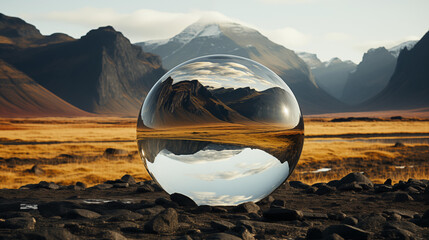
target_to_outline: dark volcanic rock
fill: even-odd
[[[176,203],[180,206],[191,207],[196,207],[197,205],[192,199],[182,194],[178,193],[174,193],[170,195],[171,200]]]
[[[322,239],[323,237],[321,229],[317,228],[309,228],[307,231],[306,239],[311,240]]]
[[[149,231],[157,233],[173,233],[179,228],[178,217],[177,211],[171,208],[168,208],[156,216],[145,226]]]
[[[131,185],[136,184],[136,182],[133,176],[127,174],[125,175],[120,179],[123,181]]]
[[[221,221],[211,221],[210,224],[213,228],[218,230],[221,231],[225,231],[230,230],[236,226],[232,223],[224,220],[219,220]]]
[[[144,184],[144,185],[138,187],[136,191],[138,193],[143,193],[154,192],[155,190],[152,186],[148,184]]]
[[[350,216],[345,218],[341,221],[342,224],[346,224],[349,225],[354,226],[358,224],[358,219],[357,219],[353,217]]]
[[[367,177],[361,173],[357,172],[353,173],[351,173],[347,175],[340,180],[339,186],[355,182],[360,185],[366,185],[372,187],[373,187],[373,184],[371,180]]]
[[[371,233],[355,227],[349,225],[341,224],[339,225],[332,225],[326,228],[323,232],[323,236],[327,237],[328,236],[335,233],[346,239],[362,240],[369,239],[372,234]]]
[[[26,232],[22,234],[24,240],[25,239],[32,239],[55,240],[59,239],[64,240],[76,240],[80,239],[80,238],[70,233],[70,232],[63,228],[41,228],[43,229],[38,229],[37,232]]]
[[[177,208],[179,205],[175,202],[172,201],[166,198],[162,197],[161,198],[157,198],[155,201],[156,204],[159,205],[160,205],[166,208]]]
[[[301,211],[282,208],[271,208],[263,212],[263,217],[269,220],[280,221],[287,221],[300,220],[303,218],[303,214]]]
[[[310,185],[303,183],[299,181],[290,181],[289,183],[291,187],[296,188],[302,189],[306,189],[310,187]]]
[[[399,192],[401,193],[396,193],[395,196],[394,201],[397,202],[403,202],[412,201],[414,200],[410,195],[406,193],[403,193]]]
[[[36,220],[32,217],[18,217],[14,218],[10,218],[4,221],[0,221],[0,228],[13,229],[33,229],[35,228]]]
[[[237,237],[237,236],[225,233],[216,233],[212,234],[208,236],[207,235],[207,240],[241,240],[241,238]]]
[[[40,214],[46,217],[59,216],[65,215],[67,213],[72,209],[83,209],[81,208],[83,207],[78,204],[72,202],[64,201],[57,201],[59,202],[52,201],[54,202],[43,203],[39,204],[38,209],[40,213]]]
[[[246,202],[239,205],[233,208],[234,212],[247,213],[258,213],[260,211],[260,207],[256,204],[252,202]]]
[[[89,210],[83,209],[73,209],[64,214],[64,217],[74,219],[91,219],[100,217],[101,215],[95,212]]]
[[[335,192],[335,187],[332,187],[325,184],[319,186],[315,193],[319,195],[323,195],[328,194]]]
[[[34,165],[31,169],[27,170],[26,171],[26,172],[31,173],[32,173],[38,176],[41,175],[45,174],[45,171],[40,167],[36,164],[37,165]]]

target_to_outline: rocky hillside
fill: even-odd
[[[66,102],[55,95],[21,72],[0,59],[0,117],[33,117],[56,116],[89,116],[92,115],[79,109]]]
[[[386,88],[375,97],[367,102],[368,108],[375,109],[403,109],[412,108],[429,107],[429,31],[422,38],[411,50],[406,49],[402,50],[398,58],[395,70]]]
[[[136,116],[144,98],[151,87],[165,72],[158,57],[152,54],[143,52],[140,47],[134,46],[121,33],[116,31],[111,27],[103,27],[93,30],[79,40],[37,47],[18,50],[3,54],[6,61],[12,64],[32,78],[37,82],[63,99],[79,108],[89,112],[118,115]]]

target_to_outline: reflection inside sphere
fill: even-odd
[[[298,104],[292,92],[280,77],[265,67],[251,60],[239,57],[224,55],[213,55],[187,61],[166,73],[153,87],[144,102],[139,115],[137,133],[138,145],[141,156],[150,175],[170,194],[177,192],[192,198],[197,204],[220,205],[234,205],[249,201],[257,201],[268,195],[284,182],[297,164],[303,144],[303,120]]]

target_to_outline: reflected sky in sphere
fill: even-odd
[[[142,106],[137,125],[137,136],[139,151],[149,174],[169,194],[177,192],[192,198],[198,205],[235,205],[249,201],[258,201],[267,196],[278,187],[290,176],[298,161],[302,150],[304,135],[304,125],[299,105],[290,89],[281,78],[264,66],[249,59],[227,55],[211,55],[190,60],[179,65],[168,72],[157,82],[148,94]]]

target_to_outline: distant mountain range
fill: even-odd
[[[232,54],[252,59],[264,65],[272,70],[280,76],[293,91],[302,109],[305,114],[344,110],[344,105],[321,89],[316,83],[307,65],[292,51],[271,41],[256,30],[244,26],[236,23],[225,22],[219,23],[212,23],[198,22],[191,25],[175,36],[171,39],[138,43],[145,51],[154,53],[161,56],[163,64],[166,68],[171,68],[187,60],[200,56],[211,54]]]
[[[191,25],[173,38],[161,41],[149,41],[133,45],[125,36],[108,26],[92,30],[78,40],[62,33],[57,33],[47,36],[42,35],[37,28],[21,19],[0,14],[0,116],[79,116],[91,114],[104,114],[118,116],[136,116],[143,100],[153,85],[166,71],[163,66],[167,69],[194,57],[210,54],[229,54],[247,57],[263,64],[275,72],[285,81],[295,94],[304,114],[352,111],[422,107],[428,107],[429,88],[427,84],[429,77],[427,70],[429,56],[427,34],[419,41],[409,41],[389,49],[381,48],[369,50],[358,65],[335,58],[327,62],[321,62],[315,54],[294,52],[271,41],[256,30],[234,23],[216,23],[198,22]],[[204,102],[204,109],[217,119],[224,120],[228,118],[245,118],[251,121],[257,120],[259,116],[271,116],[268,112],[260,114],[244,109],[255,101],[262,105],[274,102],[280,95],[272,88],[258,93],[251,89],[233,89],[234,95],[227,94],[230,89],[207,90],[213,98]],[[238,98],[245,95],[249,97],[230,104],[228,98]],[[191,80],[186,87],[202,89]]]
[[[136,116],[143,100],[152,86],[165,72],[161,65],[160,59],[155,55],[143,52],[140,47],[131,44],[121,33],[116,31],[111,27],[103,27],[92,31],[78,40],[68,38],[64,41],[48,44],[43,40],[51,37],[41,36],[35,27],[19,19],[4,16],[0,17],[4,38],[15,40],[0,44],[0,58],[24,73],[36,82],[60,98],[77,107],[88,112],[124,116]],[[36,44],[41,41],[47,44]]]
[[[403,109],[409,109],[425,107],[429,107],[429,32],[427,32],[420,41],[417,42],[411,50],[403,49],[399,54],[395,69],[391,78],[386,87],[377,95],[363,104],[362,108],[382,110]]]

